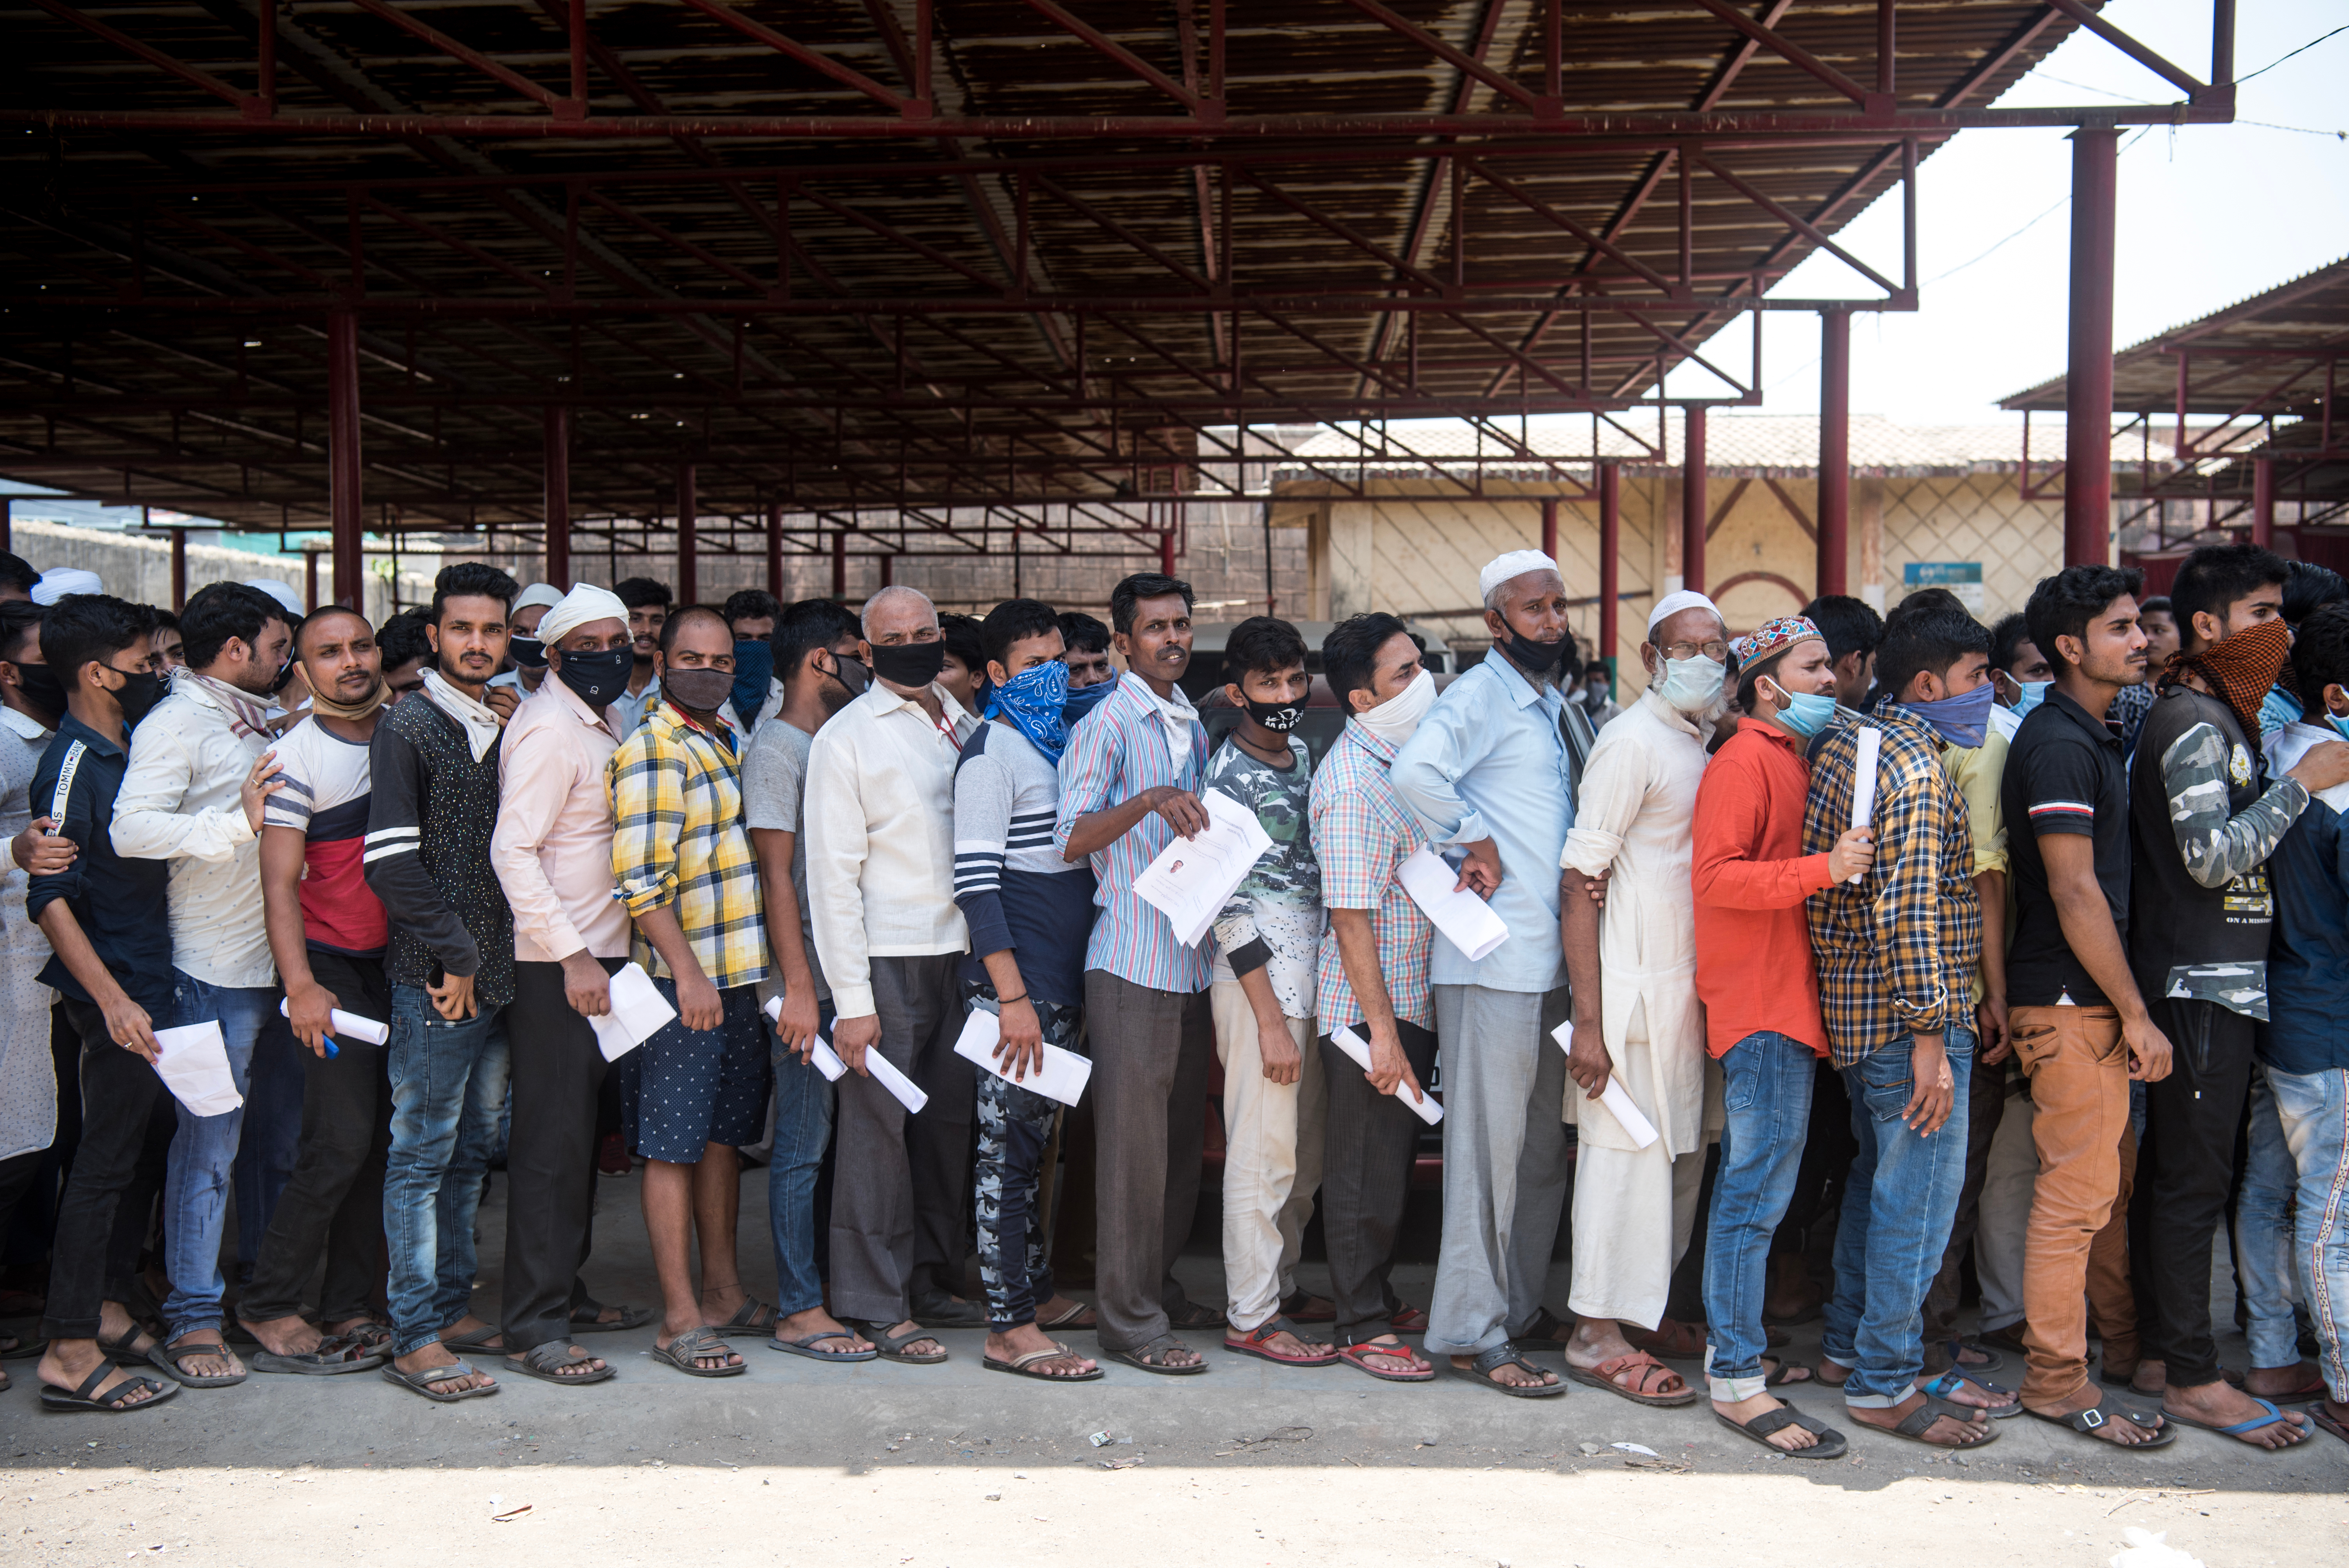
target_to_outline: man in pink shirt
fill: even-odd
[[[564,1385],[599,1382],[614,1375],[609,1366],[570,1342],[574,1334],[639,1326],[646,1315],[594,1306],[578,1278],[590,1247],[597,1106],[606,1064],[589,1018],[609,1011],[609,977],[627,962],[631,929],[626,908],[612,895],[611,843],[616,829],[605,774],[620,736],[609,705],[625,693],[634,657],[626,608],[609,590],[581,583],[546,612],[539,628],[552,676],[518,707],[502,739],[500,806],[490,857],[515,921],[515,996],[509,1016],[512,1094],[508,1166],[511,1213],[530,1219],[507,1227],[502,1336],[513,1371]]]

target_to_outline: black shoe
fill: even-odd
[[[984,1326],[988,1321],[986,1308],[979,1303],[952,1296],[943,1292],[934,1292],[923,1295],[912,1301],[910,1316],[914,1320],[930,1326],[957,1327]]]

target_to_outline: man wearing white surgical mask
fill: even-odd
[[[1704,1017],[1696,995],[1691,829],[1715,718],[1721,714],[1728,645],[1723,616],[1704,594],[1682,590],[1665,596],[1651,614],[1640,655],[1650,683],[1644,694],[1600,735],[1586,765],[1575,823],[1562,853],[1561,936],[1574,1003],[1565,1116],[1578,1125],[1578,1154],[1573,1201],[1574,1266],[1569,1306],[1578,1321],[1564,1351],[1571,1378],[1646,1405],[1685,1405],[1698,1396],[1682,1379],[1624,1336],[1627,1325],[1666,1356],[1693,1356],[1703,1346],[1702,1328],[1664,1319],[1671,1274],[1691,1237],[1709,1126],[1718,1128],[1719,1100],[1708,1105]],[[1599,1099],[1615,1082],[1654,1130],[1645,1147]],[[1610,877],[1603,910],[1586,892],[1587,882]]]

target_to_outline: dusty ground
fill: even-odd
[[[183,1392],[167,1407],[135,1417],[57,1416],[37,1409],[28,1361],[7,1364],[17,1387],[0,1396],[0,1564],[105,1564],[147,1556],[235,1565],[467,1563],[670,1565],[680,1561],[926,1568],[1022,1568],[1133,1559],[1213,1563],[1402,1563],[1651,1568],[1661,1551],[1676,1564],[2106,1564],[2129,1525],[2157,1532],[2213,1568],[2343,1560],[2349,1544],[2349,1448],[2324,1435],[2277,1456],[2191,1431],[2161,1453],[2133,1457],[2025,1418],[2000,1423],[2001,1441],[1953,1463],[1920,1446],[1852,1430],[1851,1455],[1828,1464],[1777,1459],[1715,1425],[1706,1407],[1650,1411],[1587,1387],[1550,1401],[1509,1400],[1451,1378],[1415,1387],[1377,1384],[1348,1369],[1282,1369],[1211,1350],[1209,1376],[1169,1380],[1115,1367],[1100,1384],[1056,1388],[982,1371],[978,1330],[948,1331],[946,1366],[826,1367],[737,1341],[751,1369],[736,1380],[696,1381],[649,1363],[650,1330],[589,1340],[622,1368],[611,1383],[574,1391],[512,1377],[495,1398],[439,1408],[367,1375],[325,1379],[257,1376],[237,1389]],[[595,1284],[610,1300],[650,1298],[632,1181],[607,1187]],[[494,1302],[503,1215],[485,1207],[482,1297]],[[745,1261],[764,1255],[756,1174],[745,1183]],[[1185,1262],[1204,1299],[1219,1300],[1212,1256]],[[1403,1295],[1424,1302],[1425,1269],[1399,1271]],[[1837,1402],[1814,1393],[1801,1401],[1832,1422]],[[1795,1356],[1814,1354],[1816,1326],[1796,1332]]]

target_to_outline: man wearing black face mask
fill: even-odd
[[[67,871],[31,879],[26,905],[56,953],[39,978],[61,994],[67,1022],[80,1039],[85,1117],[72,1172],[59,1206],[43,1334],[51,1341],[37,1368],[45,1406],[52,1408],[127,1410],[159,1402],[179,1392],[171,1383],[116,1370],[98,1344],[135,1359],[155,1347],[126,1310],[135,1281],[109,1277],[109,1246],[118,1208],[135,1173],[161,1081],[153,1070],[155,1027],[171,1008],[171,933],[165,911],[169,876],[162,862],[118,856],[109,832],[127,760],[130,721],[155,705],[161,684],[150,669],[151,615],[140,607],[104,595],[77,594],[51,608],[40,634],[45,662],[68,675],[67,707],[31,788],[80,851]]]
[[[492,678],[488,685],[491,689],[511,690],[517,701],[540,690],[544,681],[549,665],[545,641],[537,634],[544,616],[563,597],[562,591],[548,583],[536,582],[521,590],[510,610],[508,650],[513,667]]]

